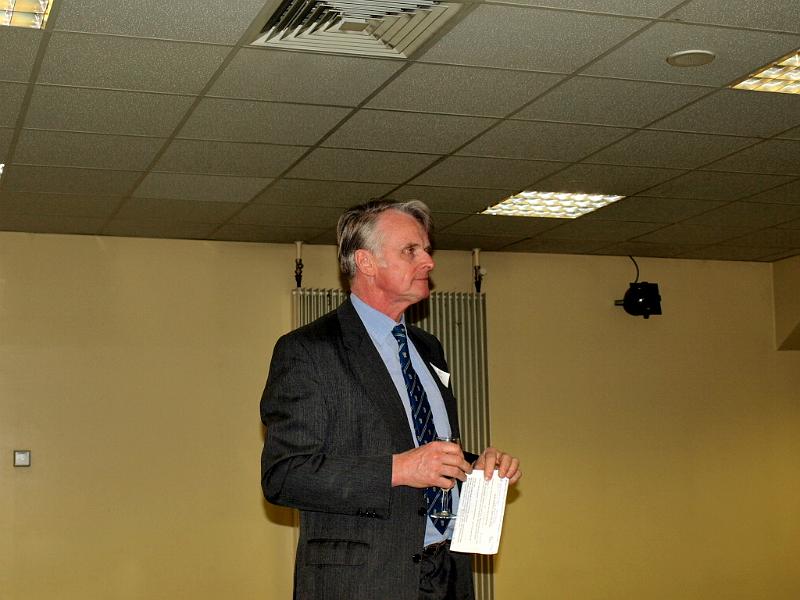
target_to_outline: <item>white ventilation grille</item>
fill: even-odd
[[[458,5],[437,0],[424,1],[398,0],[383,1],[377,0],[285,0],[269,20],[259,36],[251,45],[289,49],[399,58],[407,58],[439,29],[458,9]]]

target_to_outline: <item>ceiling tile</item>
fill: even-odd
[[[433,232],[445,229],[468,217],[464,214],[445,212],[437,212],[432,210],[431,214],[433,225]]]
[[[704,200],[685,198],[663,198],[638,196],[624,198],[581,217],[583,219],[592,220],[596,219],[609,220],[638,221],[656,223],[673,223],[718,207],[725,203],[721,201]]]
[[[779,134],[777,137],[783,138],[794,139],[800,139],[800,127],[795,127]],[[781,95],[779,94],[766,94],[769,95]]]
[[[586,74],[654,81],[666,81],[706,85],[725,85],[736,78],[745,76],[754,69],[800,46],[800,36],[694,25],[670,22],[660,22],[647,29],[586,69]],[[675,51],[689,48],[710,49],[716,54],[716,59],[710,64],[695,68],[676,68],[669,65],[664,59]]]
[[[133,197],[154,198],[163,198],[228,202],[245,202],[251,199],[270,182],[270,179],[262,178],[191,174],[162,173],[149,173],[134,192]]]
[[[760,247],[800,248],[800,229],[776,228],[769,228],[742,235],[728,241],[725,245]]]
[[[0,107],[3,107],[0,111],[0,127],[14,127],[17,122],[27,86],[23,84],[14,83],[0,82]]]
[[[422,113],[373,110],[359,110],[330,136],[324,140],[323,146],[380,150],[409,151],[428,153],[449,153],[497,121],[495,119]]]
[[[642,20],[583,13],[554,11],[502,5],[479,5],[437,43],[420,57],[420,61],[517,69],[554,71],[569,73],[615,45],[645,25]],[[522,52],[518,49],[531,47],[531,40],[536,40],[536,51]]]
[[[577,161],[630,133],[629,129],[557,123],[507,120],[480,136],[457,153],[463,155],[505,157],[565,161]]]
[[[779,204],[793,204],[800,205],[800,181],[793,181],[793,182],[783,185],[774,188],[745,198],[746,202],[759,202]]]
[[[780,252],[781,248],[759,247],[712,245],[701,248],[684,252],[679,257],[684,258],[709,260],[744,261],[751,261],[758,260],[766,256],[770,256]]]
[[[561,239],[578,240],[585,239],[597,241],[624,241],[663,227],[663,224],[639,222],[587,220],[579,219],[568,220],[561,225],[537,236],[543,239]]]
[[[693,245],[663,244],[647,242],[633,241],[628,241],[620,243],[606,246],[592,253],[602,255],[614,255],[644,257],[672,257],[697,247]]]
[[[514,0],[514,3],[534,6],[591,11],[624,15],[632,15],[648,17],[658,17],[682,2],[682,0]]]
[[[436,232],[434,239],[434,248],[440,250],[470,250],[477,248],[486,251],[495,251],[508,246],[520,240],[520,237],[508,236],[498,236],[470,234],[453,234],[444,232],[440,233]],[[434,270],[433,276],[433,283],[435,287],[436,274]]]
[[[401,201],[415,199],[421,200],[430,207],[432,211],[466,214],[470,214],[481,211],[488,207],[498,203],[518,191],[510,189],[476,189],[452,187],[441,187],[410,185],[405,185],[390,194],[391,198]]]
[[[514,118],[611,125],[626,127],[641,127],[663,116],[708,93],[710,88],[694,86],[577,76],[555,87],[516,114]]]
[[[665,244],[713,244],[743,235],[753,228],[675,224],[641,236],[637,241],[649,242]]]
[[[103,228],[103,235],[127,237],[142,237],[184,239],[207,239],[217,225],[211,224],[195,223],[175,221],[168,221],[161,219],[139,220],[131,220],[115,218]]]
[[[743,90],[722,89],[654,123],[651,128],[722,134],[728,134],[761,137],[771,136],[800,122],[800,115],[796,109],[796,98],[789,94],[761,93]]]
[[[752,138],[659,131],[640,131],[600,151],[588,158],[586,162],[625,165],[653,166],[681,168],[695,168],[732,153],[759,140]]]
[[[774,262],[800,255],[800,248],[794,248],[796,249],[784,250],[772,255],[762,257],[758,260],[765,262]]]
[[[234,223],[230,223],[221,227],[211,235],[209,239],[223,240],[285,244],[312,239],[324,233],[325,229],[292,227],[268,227],[260,225],[253,225]],[[295,265],[291,264],[291,271],[287,264],[287,277],[293,276]]]
[[[710,164],[705,168],[712,170],[795,175],[800,175],[800,141],[772,139],[764,141],[754,146],[745,149],[733,155]]]
[[[56,30],[80,31],[155,38],[202,41],[216,43],[236,43],[264,5],[264,0],[205,0],[201,3],[191,0],[140,0],[134,3],[110,3],[105,0],[62,0],[56,24]]]
[[[9,214],[0,217],[0,230],[7,231],[21,231],[33,233],[80,234],[98,234],[106,219],[97,218],[65,216],[18,214]]]
[[[779,228],[783,228],[796,229],[800,228],[800,219],[799,219],[791,221],[785,222],[784,222],[778,225]]]
[[[181,138],[204,139],[245,142],[261,142],[281,144],[312,145],[349,113],[351,109],[305,105],[203,98],[178,134]]]
[[[313,207],[274,205],[262,204],[250,204],[246,207],[232,219],[231,223],[285,227],[335,228],[339,217],[342,213],[342,209],[337,207],[326,208],[317,206]]]
[[[260,48],[252,49],[240,49],[234,58],[215,82],[208,93],[209,96],[268,100],[282,102],[295,102],[355,106],[359,104],[404,65],[404,61],[339,56],[330,54],[293,52]]]
[[[410,182],[416,185],[425,185],[459,187],[501,189],[511,189],[519,191],[531,183],[564,166],[563,163],[541,161],[513,160],[504,160],[492,158],[464,157],[457,156],[447,158]]]
[[[550,239],[532,238],[506,246],[503,250],[514,252],[538,252],[564,254],[578,253],[583,254],[594,252],[609,245],[609,241],[581,240],[572,240]]]
[[[745,202],[734,202],[688,219],[684,223],[689,225],[721,226],[726,227],[731,226],[746,227],[752,230],[776,225],[800,218],[800,205],[788,205]]]
[[[153,198],[128,198],[124,203],[115,216],[118,219],[129,221],[150,221],[154,220],[173,221],[179,221],[195,223],[220,223],[227,220],[243,207],[244,203],[175,199]]]
[[[26,129],[21,132],[14,154],[14,164],[67,166],[90,167],[124,170],[145,170],[166,140],[158,138],[108,135]]]
[[[575,164],[541,181],[536,181],[533,188],[542,191],[596,193],[629,196],[681,174],[685,171],[655,168],[614,166],[610,165]]]
[[[15,213],[16,214],[44,215],[105,218],[111,215],[119,205],[121,201],[119,197],[111,197],[37,193],[1,191],[0,196],[0,215]]]
[[[231,49],[226,47],[155,40],[60,33],[56,32],[52,35],[36,82],[53,84],[113,89],[195,94],[201,91]],[[115,60],[108,60],[112,55]]]
[[[306,238],[305,243],[316,245],[328,245],[335,246],[337,243],[337,238],[335,229],[328,229],[319,234],[312,237]]]
[[[546,73],[535,73],[429,64],[414,64],[398,75],[366,105],[371,108],[409,110],[423,112],[502,117],[514,111],[561,80],[563,76]]]
[[[451,234],[471,234],[493,236],[499,235],[504,236],[529,237],[554,228],[565,222],[564,219],[518,217],[476,214],[469,216],[442,230],[442,233]]]
[[[48,167],[17,165],[7,165],[3,178],[3,190],[36,192],[110,196],[124,196],[128,194],[141,174],[140,172],[101,170],[60,167]]]
[[[164,136],[170,135],[191,105],[193,99],[186,97],[154,94],[44,86],[36,85],[24,125],[29,128],[137,135]]]
[[[771,0],[767,2],[750,0],[693,0],[670,15],[670,17],[682,21],[745,27],[745,28],[800,32],[800,5],[794,0]]]
[[[375,198],[381,197],[393,188],[394,184],[289,179],[281,179],[273,184],[253,200],[260,203],[283,205],[331,206],[345,208],[359,204]]]
[[[760,175],[703,171],[693,171],[647,190],[648,196],[712,199],[732,201],[779,185],[791,181],[791,177],[772,175]]]
[[[259,177],[276,177],[289,167],[309,149],[301,146],[279,146],[267,144],[223,142],[203,140],[173,140],[162,154],[154,167],[154,171],[235,175]]]
[[[9,152],[11,141],[13,137],[14,130],[9,128],[0,128],[0,163],[9,162],[7,157]]]
[[[296,178],[395,183],[404,182],[440,157],[433,155],[341,149],[319,148],[313,151],[289,172],[288,176]]]
[[[0,56],[4,57],[0,62],[0,80],[7,81],[28,82],[36,59],[39,44],[43,37],[43,31],[14,27],[3,27],[0,37]]]

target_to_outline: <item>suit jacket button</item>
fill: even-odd
[[[418,510],[418,515],[421,516],[426,516],[427,512],[427,509],[424,507],[420,507]]]
[[[421,560],[421,554],[414,554],[412,557],[412,561],[415,563],[419,563]]]

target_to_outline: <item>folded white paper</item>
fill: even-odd
[[[451,551],[485,554],[497,554],[499,546],[509,479],[499,477],[496,470],[491,480],[485,481],[483,470],[475,469],[467,478],[460,490],[458,511],[451,546]]]

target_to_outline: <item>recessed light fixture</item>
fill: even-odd
[[[711,63],[715,58],[715,54],[709,51],[703,50],[684,50],[669,55],[665,60],[671,65],[677,67],[696,67],[705,65]]]
[[[508,198],[499,203],[484,210],[479,214],[527,217],[571,218],[576,218],[624,198],[624,196],[581,193],[524,191],[516,195]]]
[[[0,25],[39,29],[44,28],[52,6],[52,0],[0,0]]]
[[[796,50],[767,65],[745,78],[730,86],[731,88],[755,91],[772,92],[796,94],[800,93],[800,50]]]

